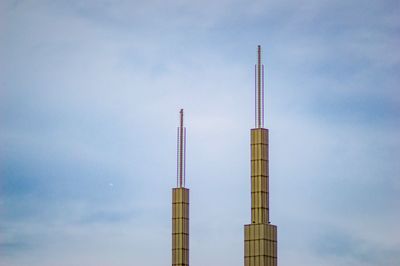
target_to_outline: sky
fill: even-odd
[[[1,0],[0,5],[0,266],[120,266],[135,265],[158,266],[171,264],[171,189],[176,183],[176,131],[179,109],[184,107],[187,132],[187,186],[190,190],[190,262],[192,266],[243,266],[243,225],[250,222],[250,128],[254,127],[254,68],[257,46],[262,44],[265,69],[265,125],[270,131],[270,221],[278,226],[278,246],[279,266],[320,266],[400,266],[400,51],[400,1],[283,0],[279,1],[206,0],[198,1],[57,0]]]

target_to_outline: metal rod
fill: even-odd
[[[185,188],[186,177],[185,179],[186,175],[186,128],[184,128],[184,150],[183,148],[184,153],[183,160],[184,158],[183,167],[183,185]]]
[[[257,106],[258,118],[258,122],[257,127],[261,127],[261,47],[259,44],[258,49],[258,55],[257,74],[257,82],[258,88],[257,93],[258,101]]]
[[[264,65],[262,65],[262,112],[261,110],[262,116],[262,122],[261,127],[264,127],[264,106],[265,102],[264,97],[264,90],[265,92],[264,85]]]
[[[180,142],[179,149],[180,157],[179,164],[180,174],[179,178],[180,184],[179,182],[181,188],[183,184],[183,155],[184,157],[183,150],[183,142],[184,138],[183,133],[183,109],[181,109],[180,112]]]
[[[176,170],[176,185],[178,188],[179,180],[179,128],[177,128],[177,148],[176,157],[177,161]]]
[[[255,64],[254,67],[254,115],[254,126],[257,127],[257,64]]]
[[[263,128],[264,126],[264,66],[262,63],[261,47],[262,46],[258,45],[257,54],[257,63],[255,66],[255,124],[256,128]]]

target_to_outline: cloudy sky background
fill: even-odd
[[[278,225],[280,265],[365,266],[400,266],[400,74],[400,1],[290,1],[210,1],[160,1],[88,0],[84,1],[4,0],[0,2],[0,266],[120,266],[135,265],[158,266],[170,264],[171,234],[171,189],[175,184],[176,132],[179,108],[185,108],[188,135],[187,184],[191,191],[191,266],[243,266],[243,225],[250,222],[249,130],[253,126],[253,69],[256,58],[256,45],[262,44],[266,76],[266,125],[270,130],[271,222]]]

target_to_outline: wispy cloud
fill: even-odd
[[[182,107],[187,110],[188,146],[188,185],[192,189],[191,216],[192,265],[242,265],[242,228],[249,215],[249,129],[252,125],[253,68],[256,44],[263,44],[266,69],[267,121],[271,136],[271,221],[279,226],[280,265],[398,265],[399,244],[397,207],[400,202],[399,164],[396,159],[400,153],[399,130],[399,57],[396,51],[400,40],[398,15],[400,6],[396,1],[310,1],[249,2],[239,1],[177,1],[2,1],[0,11],[0,142],[0,210],[2,218],[0,224],[0,265],[129,265],[133,264],[164,265],[170,258],[170,187],[174,186],[177,110]]]

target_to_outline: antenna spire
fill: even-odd
[[[185,185],[185,179],[186,157],[186,129],[184,126],[184,111],[182,108],[180,111],[180,126],[178,127],[177,140],[177,186],[180,187],[184,187]]]
[[[255,124],[256,128],[263,128],[264,126],[264,65],[262,64],[261,55],[261,47],[262,46],[258,45],[257,58],[257,63],[255,66]]]

